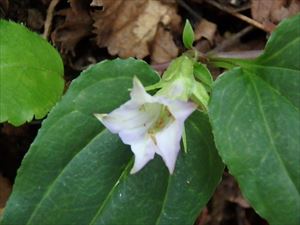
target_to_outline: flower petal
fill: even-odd
[[[197,109],[197,105],[191,102],[186,102],[179,100],[175,100],[167,99],[162,97],[158,97],[158,101],[162,104],[166,105],[170,111],[173,116],[177,119],[181,121],[184,121],[191,113]]]
[[[130,92],[131,99],[119,107],[108,114],[94,114],[103,124],[103,125],[113,133],[118,133],[123,142],[123,143],[131,145],[131,149],[135,156],[135,161],[131,173],[135,173],[144,167],[147,162],[154,158],[155,153],[159,154],[163,159],[170,173],[173,173],[175,166],[177,156],[180,149],[180,143],[185,120],[197,107],[194,103],[179,100],[169,99],[162,95],[153,96],[149,95],[145,90],[141,82],[135,77],[133,80],[133,87],[131,93]],[[165,110],[164,106],[167,106],[167,108],[173,117],[165,120]],[[155,130],[157,123],[165,125],[158,127],[158,131]],[[148,132],[152,134],[151,138]],[[153,134],[155,138],[153,141]]]
[[[173,173],[175,166],[177,156],[180,149],[180,143],[183,130],[183,123],[181,123],[175,120],[175,121],[170,124],[161,131],[157,133],[156,134],[155,136],[158,148],[157,152],[163,159],[171,175]]]
[[[144,138],[137,142],[131,145],[132,152],[135,154],[135,158],[134,165],[130,172],[132,174],[137,172],[143,168],[147,162],[153,159],[157,148],[153,142],[151,138],[146,135],[145,134]]]
[[[131,145],[143,138],[146,135],[148,128],[144,126],[143,126],[135,128],[126,130],[121,130],[119,133],[119,135],[123,143],[126,144]]]
[[[150,103],[154,105],[143,107],[147,110],[142,110],[143,106],[137,105],[134,101],[130,100],[118,108],[108,114],[95,114],[98,120],[100,120],[106,128],[110,130],[113,133],[118,133],[123,130],[134,129],[138,127],[149,127],[154,121],[157,117],[160,111],[160,104]]]
[[[141,105],[145,103],[150,103],[154,102],[154,100],[153,96],[149,95],[146,91],[144,87],[137,77],[134,77],[133,80],[133,87],[130,94],[132,100],[136,102],[136,103]]]

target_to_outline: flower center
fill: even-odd
[[[148,133],[152,136],[156,133],[161,130],[169,124],[175,120],[174,116],[172,115],[167,106],[164,106],[162,105],[158,116],[156,120],[153,125],[149,128]]]

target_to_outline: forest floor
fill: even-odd
[[[194,27],[196,40],[195,47],[204,54],[209,53],[215,53],[221,55],[230,55],[234,57],[252,57],[263,49],[267,39],[271,32],[282,19],[300,11],[300,2],[296,0],[71,0],[67,1],[53,0],[0,0],[0,18],[9,19],[24,24],[32,30],[40,34],[57,48],[63,58],[65,70],[66,90],[72,80],[90,65],[106,59],[134,57],[144,59],[160,72],[164,71],[171,60],[181,54],[184,50],[181,39],[183,26],[185,19],[189,19]],[[195,222],[196,225],[267,225],[268,223],[258,215],[255,212],[243,197],[235,180],[226,170],[223,176],[223,180],[209,202]],[[14,127],[6,123],[0,125],[0,215],[12,189],[15,177],[22,160],[41,125],[41,121],[37,120],[19,127]],[[216,78],[222,71],[212,68],[213,73]],[[135,30],[138,24],[142,24],[143,30]]]

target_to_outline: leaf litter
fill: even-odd
[[[99,47],[107,47],[110,54],[119,56],[125,58],[132,56],[139,58],[143,58],[149,55],[151,45],[155,42],[155,38],[171,40],[169,33],[159,29],[159,26],[168,26],[173,25],[178,26],[180,22],[180,17],[176,13],[176,8],[174,4],[165,4],[159,1],[151,0],[135,0],[127,1],[117,0],[113,1],[107,0],[103,0],[101,5],[104,10],[99,12],[94,12],[92,15],[95,22],[94,25],[94,32],[96,35],[96,42]],[[156,35],[158,31],[160,31],[160,35]],[[173,52],[173,55],[177,56],[178,55]]]

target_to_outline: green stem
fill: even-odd
[[[211,56],[213,57],[208,57],[208,63],[209,63],[214,66],[219,68],[232,69],[236,67],[242,66],[246,67],[247,65],[248,67],[250,63],[251,65],[251,60],[234,58],[227,58],[215,57]]]

